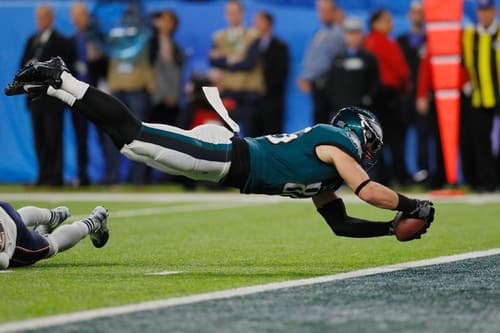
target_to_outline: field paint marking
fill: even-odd
[[[0,273],[11,273],[14,271],[10,270],[0,270]]]
[[[181,271],[160,271],[162,272],[145,273],[145,275],[161,276],[168,275],[172,275],[184,273]]]
[[[115,211],[111,210],[109,213],[111,219],[118,218],[122,218],[144,216],[159,215],[189,212],[205,211],[227,209],[238,208],[255,205],[260,205],[273,204],[276,202],[259,203],[261,202],[237,202],[233,203],[221,203],[217,204],[213,203],[184,205],[178,206],[162,207],[142,208],[130,210],[119,210]],[[72,216],[68,221],[80,220],[86,218],[88,214],[83,215],[78,215]]]
[[[185,202],[223,202],[227,203],[232,202],[247,202],[262,203],[277,202],[284,203],[288,202],[301,203],[310,203],[310,200],[299,200],[280,196],[258,195],[244,195],[234,192],[228,192],[188,193],[184,192],[176,193],[166,193],[162,192],[156,193],[94,192],[40,192],[18,193],[6,192],[8,193],[0,193],[1,200],[10,201],[30,201],[53,202],[93,202],[97,201],[108,202],[139,202],[162,203]],[[496,203],[500,202],[500,193],[494,193],[492,194],[471,194],[458,197],[435,197],[424,194],[411,194],[411,196],[421,199],[429,199],[435,202],[446,203],[462,203],[475,204]],[[341,190],[338,193],[346,203],[351,203],[362,202],[358,197],[354,195],[348,190]]]
[[[333,275],[265,284],[194,295],[140,303],[85,311],[51,316],[28,320],[8,323],[0,325],[0,332],[17,332],[25,330],[31,330],[74,323],[98,318],[115,316],[182,305],[229,298],[254,294],[263,292],[317,284],[366,276],[403,270],[413,268],[442,264],[500,254],[500,248],[496,248],[488,250],[472,252],[454,255],[397,264],[364,269],[343,273]]]

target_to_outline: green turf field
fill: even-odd
[[[459,253],[500,247],[500,205],[495,204],[436,203],[436,221],[422,240],[402,244],[391,237],[375,239],[350,239],[334,236],[308,200],[270,204],[229,202],[217,203],[190,202],[174,203],[137,202],[117,202],[109,201],[104,204],[110,211],[109,225],[111,232],[110,243],[103,249],[94,249],[89,240],[85,240],[73,249],[29,268],[12,269],[10,273],[0,274],[0,292],[2,303],[0,322],[6,322],[44,316],[227,289],[236,287],[339,273],[363,268]],[[16,208],[29,203],[44,206],[69,205],[74,216],[83,216],[100,202],[12,202]],[[349,214],[369,218],[390,219],[392,214],[361,204],[348,204]],[[177,275],[159,276],[146,274],[163,271],[179,271]]]

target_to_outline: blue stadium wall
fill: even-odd
[[[311,124],[311,106],[310,97],[299,92],[294,83],[299,73],[301,60],[308,41],[318,27],[314,9],[314,0],[271,0],[265,1],[250,0],[244,1],[247,12],[247,23],[250,24],[253,14],[258,10],[268,10],[276,16],[276,34],[289,44],[291,55],[291,68],[287,98],[286,131],[293,131]],[[3,157],[0,161],[0,183],[32,183],[36,178],[37,170],[30,116],[27,110],[25,98],[21,96],[7,98],[0,93],[0,142]],[[181,24],[176,38],[189,56],[186,67],[186,75],[195,70],[206,70],[208,66],[206,61],[212,32],[225,26],[223,15],[224,1],[144,1],[148,12],[162,8],[171,8],[179,14]],[[27,37],[35,31],[34,9],[40,1],[0,1],[0,44],[2,48],[0,55],[0,84],[2,88],[8,83],[18,68],[21,54]],[[395,19],[395,35],[408,30],[406,15],[410,0],[337,0],[338,5],[345,10],[348,16],[355,16],[366,19],[372,10],[380,8],[390,9]],[[66,182],[71,183],[76,176],[76,156],[74,134],[68,112],[65,121],[64,139],[64,177]],[[92,128],[89,136],[90,156],[89,174],[93,181],[99,180],[102,172],[103,163],[95,129]],[[54,5],[57,29],[68,36],[75,32],[69,20],[69,8],[72,1],[42,1]],[[407,164],[410,171],[415,171],[415,136],[410,131],[408,143]],[[466,5],[466,17],[474,19],[474,5],[472,0],[467,0]],[[88,1],[90,8],[96,1]]]

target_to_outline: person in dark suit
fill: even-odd
[[[69,38],[72,46],[72,54],[70,66],[78,79],[88,83],[94,86],[98,86],[99,80],[104,78],[107,72],[107,59],[97,44],[90,31],[90,14],[85,3],[77,1],[72,4],[70,11],[71,19],[76,31],[74,35]],[[78,177],[76,185],[85,186],[90,184],[87,170],[88,164],[88,140],[89,122],[78,113],[71,113],[72,121],[76,137],[78,169]],[[98,131],[100,137],[107,135]],[[107,157],[104,155],[105,164],[107,165]]]
[[[354,18],[348,18],[344,24],[346,51],[339,54],[334,58],[325,86],[326,91],[330,97],[330,102],[335,111],[350,106],[362,107],[368,109],[373,109],[374,102],[380,88],[380,80],[378,64],[377,60],[374,55],[363,49],[363,23],[360,19]]]
[[[254,20],[254,27],[259,32],[258,46],[263,69],[265,88],[265,92],[262,99],[261,107],[256,116],[256,129],[257,127],[260,135],[265,135],[279,133],[283,132],[283,123],[285,104],[285,92],[289,68],[289,54],[287,45],[282,41],[273,35],[273,30],[274,18],[270,13],[262,11],[256,14]]]
[[[426,45],[425,22],[423,5],[420,1],[416,0],[411,3],[408,17],[411,27],[409,31],[399,36],[397,41],[405,57],[411,72],[411,85],[408,93],[404,95],[403,99],[404,109],[407,113],[406,117],[410,125],[414,125],[417,131],[419,141],[417,153],[418,171],[413,176],[413,181],[422,182],[426,180],[430,174],[430,163],[429,154],[431,150],[427,138],[434,127],[431,121],[432,117],[427,116],[427,112],[422,113],[416,109],[416,98],[417,80],[419,73],[419,67],[425,53]]]
[[[329,103],[330,99],[325,90],[326,77],[332,61],[335,56],[345,50],[345,46],[342,27],[335,22],[341,21],[341,15],[337,15],[338,11],[335,0],[316,0],[316,10],[321,26],[314,35],[309,44],[304,55],[302,66],[302,71],[297,81],[298,89],[304,93],[311,93],[313,105],[313,121],[315,124],[322,123],[329,123],[332,113],[333,108]]]
[[[33,125],[35,146],[39,169],[36,185],[53,186],[59,186],[63,184],[63,142],[62,138],[63,130],[63,114],[65,107],[62,103],[54,99],[42,96],[41,98],[33,100],[28,100],[28,106],[31,112]],[[68,45],[68,41],[65,37],[55,30],[53,26],[54,20],[53,8],[43,5],[36,8],[36,17],[38,32],[32,35],[28,40],[25,46],[20,65],[23,66],[28,63],[35,60],[44,61],[56,56],[60,56],[65,60],[70,60],[71,49]]]
[[[78,79],[96,86],[98,82],[91,82],[90,79],[88,61],[88,35],[87,30],[89,22],[89,14],[84,3],[77,2],[72,5],[70,12],[71,18],[77,32],[70,39],[73,49],[73,63],[71,64]],[[78,178],[77,183],[82,186],[89,185],[89,180],[87,171],[88,159],[88,149],[87,145],[88,131],[88,121],[78,113],[71,113],[77,147],[77,158]]]

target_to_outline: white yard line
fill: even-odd
[[[161,276],[170,275],[174,275],[184,273],[181,271],[163,271],[159,272],[145,273],[145,275]]]
[[[10,270],[0,270],[0,274],[3,273],[11,273],[14,271]]]
[[[202,211],[221,210],[237,208],[256,205],[272,204],[276,203],[271,201],[266,203],[254,202],[215,203],[195,204],[189,204],[178,206],[141,208],[130,210],[109,211],[110,219],[157,215],[173,214],[178,213],[185,213]],[[83,215],[74,215],[68,220],[71,221],[82,219],[88,216],[88,214]]]
[[[188,193],[184,192],[176,193],[128,193],[106,192],[30,192],[22,193],[17,192],[13,193],[0,193],[0,198],[5,201],[30,201],[53,202],[139,202],[162,203],[187,202],[223,202],[227,203],[232,202],[249,202],[258,203],[281,202],[310,203],[310,200],[301,200],[278,196],[258,195],[243,195],[235,192],[195,193]],[[471,194],[462,196],[450,197],[442,197],[430,196],[426,194],[411,194],[411,196],[423,199],[430,199],[436,202],[466,203],[471,204],[500,203],[500,193],[497,194]],[[348,191],[340,191],[339,194],[346,203],[361,202],[360,199]]]
[[[158,309],[202,302],[255,294],[263,292],[310,285],[367,276],[371,275],[427,266],[449,263],[463,260],[495,255],[500,254],[500,248],[480,251],[403,263],[383,266],[326,276],[272,283],[226,290],[182,297],[126,305],[58,315],[22,321],[7,323],[0,326],[0,332],[16,332],[68,324],[104,317],[108,317]]]

